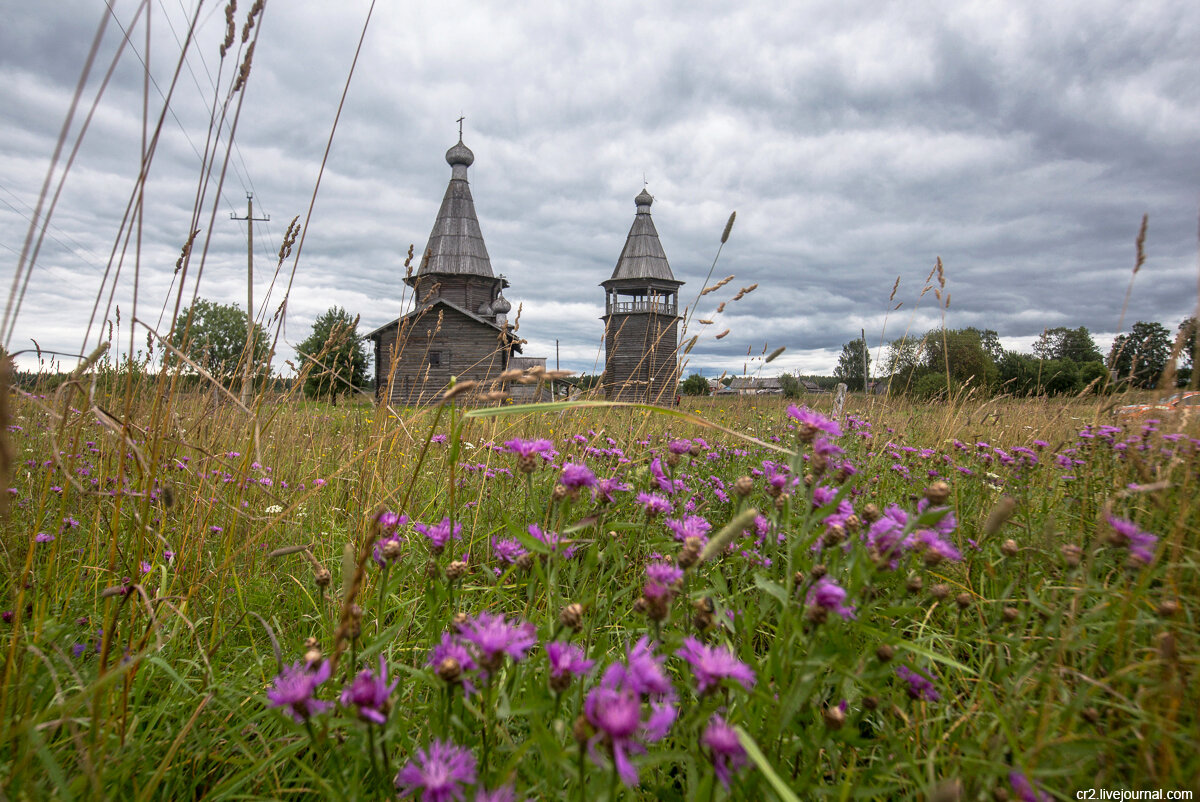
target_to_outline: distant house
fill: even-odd
[[[521,379],[507,383],[506,389],[513,403],[519,404],[552,401],[550,382],[544,381],[534,381],[523,384]],[[525,357],[511,356],[508,365],[509,370],[520,370],[528,372],[532,376],[537,376],[545,373],[547,360],[545,357]]]
[[[815,382],[811,380],[802,380],[800,383],[802,389],[805,393],[814,394],[824,394],[828,393],[828,390],[822,388]]]
[[[739,395],[781,395],[783,390],[777,377],[734,377],[728,389]]]

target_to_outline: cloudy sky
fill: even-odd
[[[865,328],[870,345],[940,324],[996,329],[1008,347],[1026,348],[1045,327],[1085,325],[1105,348],[1118,328],[1142,214],[1149,214],[1145,265],[1136,278],[1124,323],[1156,319],[1172,329],[1196,308],[1200,190],[1200,7],[1181,2],[1117,2],[953,3],[802,2],[413,3],[388,1],[374,9],[295,269],[278,368],[320,313],[335,303],[361,316],[364,333],[400,315],[404,252],[423,249],[451,171],[443,159],[464,114],[464,140],[477,156],[469,178],[494,269],[508,276],[528,354],[553,357],[557,338],[564,368],[592,372],[602,367],[603,290],[634,216],[633,198],[647,181],[655,221],[686,305],[695,302],[731,211],[738,217],[713,276],[736,275],[725,291],[700,299],[697,317],[712,318],[691,355],[691,370],[831,373],[842,345]],[[12,329],[9,347],[81,352],[102,335],[87,325],[98,295],[102,318],[111,292],[127,339],[137,283],[137,316],[155,326],[178,285],[174,271],[196,196],[213,98],[226,98],[239,55],[220,61],[225,6],[205,2],[165,118],[147,185],[140,265],[128,253],[117,277],[105,276],[138,171],[146,62],[150,117],[161,114],[197,0],[134,0],[116,0],[52,186],[128,30],[130,36],[73,161]],[[199,295],[245,306],[245,231],[246,192],[270,221],[256,225],[256,305],[275,271],[275,252],[290,218],[306,214],[369,1],[267,0],[222,190],[215,192],[223,157],[206,192],[198,242],[207,244]],[[0,32],[0,260],[6,296],[72,95],[106,7],[100,0],[9,3]],[[949,309],[921,289],[938,256],[944,263]],[[715,306],[752,282],[759,288],[714,317]],[[269,301],[268,317],[282,298],[290,261]],[[787,352],[764,369],[760,355],[781,345]],[[251,2],[242,0],[236,14],[239,31]],[[197,257],[184,293],[196,291]]]

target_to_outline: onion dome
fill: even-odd
[[[468,167],[474,162],[474,153],[467,147],[460,141],[447,151],[445,159],[449,165],[453,166],[461,164]]]
[[[494,311],[488,303],[484,302],[477,308],[477,314],[484,317],[489,317],[493,315]]]
[[[644,188],[635,199],[635,204],[640,207],[643,206],[649,207],[653,202],[653,196],[651,196],[645,188]]]
[[[492,308],[495,314],[506,314],[512,309],[510,302],[501,294],[492,302]]]

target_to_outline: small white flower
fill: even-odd
[[[283,510],[282,506],[278,505],[271,505],[265,509],[265,514],[277,514],[282,512]]]

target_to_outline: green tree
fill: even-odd
[[[999,361],[1004,354],[1004,350],[1000,342],[998,333],[995,330],[989,329],[980,330],[973,327],[969,327],[963,330],[966,332],[974,332],[979,337],[982,348],[993,361],[995,363]]]
[[[1170,332],[1159,323],[1138,321],[1133,326],[1129,334],[1118,335],[1114,340],[1108,361],[1119,382],[1128,382],[1134,386],[1149,389],[1155,387],[1170,355],[1172,344]]]
[[[1197,322],[1196,317],[1192,316],[1185,319],[1179,324],[1177,336],[1183,338],[1183,343],[1181,353],[1182,364],[1189,368],[1193,367],[1197,355],[1196,350],[1196,340]]]
[[[870,359],[869,350],[864,339],[858,338],[844,345],[838,364],[834,372],[835,377],[845,381],[849,390],[858,391],[865,391],[867,378],[869,374],[869,365]]]
[[[1086,327],[1080,327],[1073,329],[1058,327],[1046,329],[1033,347],[1035,355],[1042,359],[1069,360],[1080,364],[1088,362],[1102,361],[1103,357]]]
[[[924,338],[924,364],[932,372],[946,374],[947,366],[953,385],[962,384],[987,391],[993,387],[998,377],[998,372],[995,364],[984,348],[979,331],[972,329],[957,330],[932,330]]]
[[[784,373],[779,376],[779,381],[784,397],[791,399],[799,398],[802,393],[802,387],[796,377],[789,373]]]
[[[229,385],[240,378],[242,374],[240,367],[247,341],[247,315],[235,304],[221,304],[200,298],[190,308],[183,310],[175,322],[169,340],[171,345],[224,384]],[[269,357],[269,341],[264,328],[256,323],[252,366],[254,375],[258,380],[270,374]],[[164,359],[166,366],[181,364],[168,352]]]
[[[700,373],[694,373],[686,378],[681,385],[681,390],[682,394],[692,396],[705,396],[709,394],[709,386],[707,381]]]
[[[337,395],[350,391],[363,390],[367,385],[367,356],[365,346],[357,331],[358,317],[352,317],[342,307],[332,307],[316,319],[309,336],[296,348],[304,366],[312,363],[304,385],[305,394],[314,398],[335,399]]]

